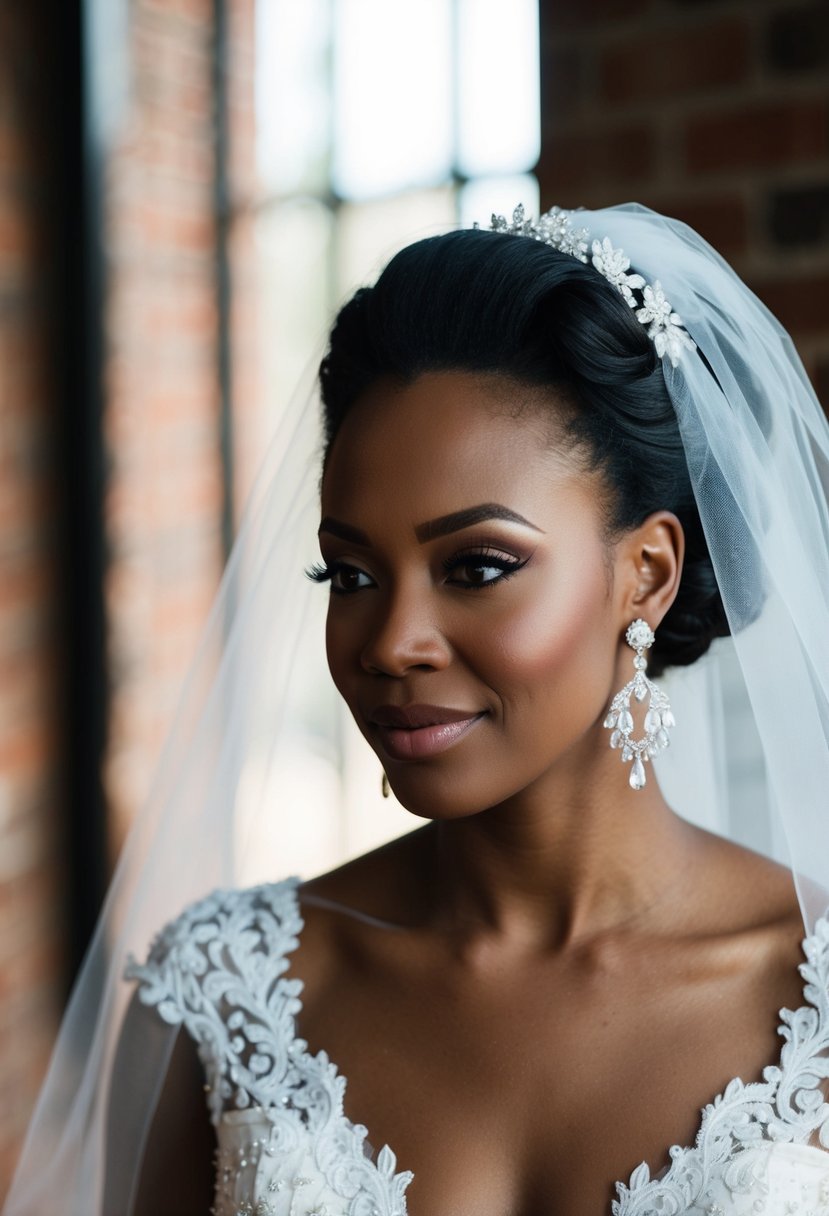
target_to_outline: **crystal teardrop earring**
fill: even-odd
[[[640,618],[633,621],[626,631],[626,641],[636,652],[634,659],[635,674],[629,683],[614,696],[603,726],[611,731],[610,748],[620,749],[622,762],[632,763],[629,784],[635,790],[642,789],[646,783],[645,764],[670,744],[668,730],[676,724],[667,695],[644,674],[648,663],[642,652],[651,647],[656,637],[647,622]],[[645,736],[638,740],[632,738],[634,723],[631,711],[631,697],[641,704],[647,696],[649,701],[644,721]]]
[[[383,770],[381,784],[381,793],[384,798],[388,798],[390,795],[390,788],[387,774]]]

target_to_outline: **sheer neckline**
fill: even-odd
[[[641,1209],[637,1201],[656,1190],[668,1191],[678,1183],[678,1176],[695,1154],[703,1150],[707,1132],[712,1119],[744,1094],[756,1104],[759,1087],[764,1089],[765,1104],[771,1101],[776,1108],[779,1092],[793,1087],[784,1085],[790,1067],[800,1075],[804,1068],[803,1054],[789,1049],[801,1045],[796,1030],[805,1031],[806,1039],[816,1039],[819,1027],[821,1007],[824,1014],[829,1013],[829,994],[814,984],[809,965],[820,959],[829,964],[829,921],[824,916],[817,922],[814,932],[801,939],[801,950],[807,962],[797,964],[804,986],[804,1003],[795,1010],[779,1009],[777,1033],[784,1041],[776,1060],[763,1067],[761,1082],[746,1083],[737,1075],[702,1110],[693,1144],[668,1146],[657,1174],[652,1176],[649,1164],[643,1161],[633,1169],[628,1179],[610,1183],[619,1197],[611,1201],[609,1216],[634,1216]],[[347,1125],[365,1135],[370,1133],[364,1124],[353,1122],[345,1109],[349,1080],[324,1049],[309,1053],[307,1042],[298,1035],[298,1023],[304,1007],[301,997],[305,983],[293,973],[289,965],[285,976],[294,986],[295,1000],[291,1023],[293,1038],[290,1050],[327,1069],[340,1088],[342,1117]],[[301,878],[295,875],[283,880],[289,892],[297,928],[289,954],[297,950],[305,924],[299,892]],[[815,1108],[822,1100],[818,1076],[811,1076],[817,1098]],[[809,1092],[804,1085],[795,1090],[801,1099]],[[395,1153],[387,1143],[380,1151],[385,1156]],[[367,1141],[366,1146],[374,1160],[375,1154]],[[819,1071],[824,1076],[829,1075],[828,1067]],[[829,1118],[829,1106],[824,1105],[825,1114]]]

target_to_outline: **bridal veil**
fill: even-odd
[[[667,797],[680,812],[782,861],[792,869],[807,931],[826,909],[829,869],[829,426],[787,333],[712,248],[689,228],[635,204],[577,213],[593,239],[607,238],[650,283],[658,279],[698,350],[663,366],[731,633],[691,668],[665,676],[678,721],[672,748],[656,763]],[[7,1216],[42,1216],[49,1211],[91,1216],[100,1210],[104,1168],[120,1171],[126,1193],[137,1176],[146,1133],[177,1029],[170,1026],[155,1058],[137,1061],[135,1084],[124,1086],[118,1100],[131,1103],[132,1143],[119,1161],[107,1160],[107,1106],[119,1034],[132,991],[122,978],[129,955],[143,957],[153,936],[188,903],[211,890],[244,882],[251,853],[261,849],[263,823],[275,845],[267,864],[274,880],[286,876],[288,848],[313,830],[297,772],[325,768],[330,814],[348,794],[346,745],[335,700],[317,694],[327,681],[323,641],[324,596],[303,575],[315,549],[321,429],[317,399],[301,391],[285,413],[256,485],[186,685],[149,799],[131,831],[68,1009],[5,1212]],[[742,801],[734,764],[747,739],[758,757],[760,776]]]

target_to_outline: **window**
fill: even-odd
[[[369,281],[396,250],[414,239],[478,220],[487,224],[492,210],[510,213],[518,201],[538,212],[538,185],[532,173],[540,148],[538,0],[448,0],[302,0],[259,0],[257,15],[257,156],[261,195],[256,205],[255,234],[259,252],[262,340],[261,398],[271,413],[263,422],[267,434],[277,429],[280,407],[298,390],[308,393],[332,314],[356,287]],[[290,712],[291,740],[274,757],[265,738],[240,790],[237,845],[249,859],[242,877],[248,882],[271,876],[275,857],[281,868],[304,874],[331,865],[420,823],[380,793],[381,767],[340,706],[325,672],[321,640],[318,654],[305,655]],[[267,806],[287,801],[302,807],[302,827],[296,849],[285,837],[285,815],[274,817],[280,837],[269,841]],[[338,714],[343,743],[340,757],[325,756],[313,727]]]

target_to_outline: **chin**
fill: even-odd
[[[500,783],[469,779],[469,775],[455,774],[451,776],[418,771],[413,766],[395,774],[388,773],[391,789],[402,806],[411,813],[426,820],[446,822],[467,818],[488,811],[521,791],[522,785],[516,788],[513,781],[509,788],[501,789]]]

